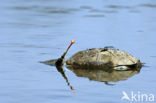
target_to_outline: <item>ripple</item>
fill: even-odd
[[[94,14],[90,15],[85,15],[85,17],[91,17],[95,18],[100,17],[106,17],[104,15],[96,14],[92,15]]]
[[[27,51],[21,50],[14,50],[11,52],[20,53],[25,53]]]
[[[105,7],[107,7],[107,8],[120,9],[128,9],[133,8],[131,6],[127,6],[119,5],[109,5]]]
[[[103,10],[95,9],[91,9],[90,12],[91,12],[95,13],[93,12],[98,13],[117,13],[117,11],[113,10]]]
[[[135,13],[140,13],[142,11],[136,10],[131,10],[128,12]]]
[[[21,10],[29,10],[33,8],[27,7],[21,6],[23,7],[20,6],[18,7],[13,7],[10,9]]]
[[[35,5],[33,6],[17,6],[11,7],[8,9],[14,10],[23,11],[28,10],[28,11],[33,9],[37,9],[41,7]]]
[[[156,8],[156,4],[142,4],[139,6],[144,7]]]
[[[92,7],[90,6],[80,6],[80,9],[92,9]]]
[[[50,48],[50,46],[44,46],[32,44],[28,44],[16,43],[2,43],[1,42],[0,47],[9,47],[13,48],[17,47],[22,48]],[[22,52],[24,51],[20,51],[16,50],[18,51],[13,51],[16,52]]]
[[[71,13],[69,11],[65,10],[61,9],[63,10],[59,9],[61,10],[51,10],[46,12],[51,13],[52,13],[55,14],[53,13],[58,14],[66,14]]]
[[[80,10],[80,8],[65,8],[61,7],[49,6],[39,6],[36,5],[32,6],[18,6],[9,8],[9,9],[19,11],[28,11],[32,10],[30,11],[41,12],[45,13],[58,14],[68,14],[72,12],[75,12]]]

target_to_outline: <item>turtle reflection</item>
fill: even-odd
[[[103,67],[103,69],[97,68],[87,68],[89,67],[84,68],[74,67],[72,66],[68,66],[67,68],[72,71],[72,72],[76,74],[76,76],[80,77],[84,77],[89,79],[90,80],[102,82],[105,82],[105,84],[110,84],[107,82],[116,82],[120,81],[125,80],[133,76],[134,75],[139,73],[141,68],[132,68],[126,71],[118,71],[111,68],[107,68],[106,66],[105,70]]]
[[[132,68],[128,70],[124,71],[119,71],[112,69],[114,68],[107,68],[106,66],[104,70],[104,68],[100,69],[101,68],[94,68],[90,67],[82,68],[71,66],[67,66],[68,69],[72,71],[72,72],[76,74],[76,76],[81,77],[88,78],[90,80],[94,81],[103,82],[107,85],[114,85],[109,83],[112,82],[116,82],[126,80],[131,77],[134,76],[134,75],[139,73],[141,69],[141,67],[139,68]],[[61,73],[62,76],[65,80],[67,84],[73,92],[73,90],[75,90],[71,85],[66,75],[62,66],[56,66],[57,69],[59,73]]]
[[[65,80],[67,84],[70,88],[72,90],[74,90],[69,81],[68,80],[68,79],[62,67],[63,66],[56,66],[57,70],[62,76]]]

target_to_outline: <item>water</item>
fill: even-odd
[[[128,103],[131,101],[125,100],[121,100],[122,95],[122,91],[125,91],[130,96],[131,91],[149,94],[151,93],[156,96],[156,84],[155,73],[156,63],[155,65],[156,57],[156,42],[155,38],[156,28],[156,1],[154,0],[112,0],[98,0],[94,1],[86,0],[3,0],[0,4],[0,14],[1,12],[0,21],[0,63],[1,67],[0,68],[0,102],[3,103],[77,103],[112,103],[121,102]],[[66,77],[68,78],[68,81],[75,91],[71,91],[65,80],[55,67],[50,66],[39,63],[41,61],[57,58],[63,53],[72,39],[76,40],[76,42],[69,51],[66,57],[67,58],[71,56],[78,51],[94,47],[99,48],[97,47],[113,46],[122,50],[124,50],[130,53],[134,56],[140,58],[140,60],[147,64],[141,69],[140,73],[136,74],[128,79],[117,82],[111,82],[112,86],[107,85],[103,82],[93,81],[83,77],[79,77],[71,71],[64,67]]]

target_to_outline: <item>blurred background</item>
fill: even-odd
[[[155,80],[156,66],[155,62],[156,60],[156,42],[155,38],[156,28],[156,0],[80,0],[2,0],[0,4],[0,78],[0,102],[3,103],[73,103],[103,103],[130,102],[121,100],[123,90],[130,94],[131,91],[150,94],[151,93],[156,95],[156,78]],[[39,63],[41,61],[52,59],[60,57],[67,47],[73,38],[76,42],[69,51],[66,58],[68,58],[78,51],[90,48],[102,48],[106,46],[114,46],[114,47],[128,52],[139,59],[146,64],[142,68],[139,73],[126,80],[117,82],[112,82],[113,86],[108,86],[102,82],[92,81],[87,78],[78,77],[71,71],[65,67],[63,68],[70,83],[76,90],[72,92],[64,79],[54,66],[53,67]]]

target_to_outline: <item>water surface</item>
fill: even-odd
[[[0,21],[0,63],[1,67],[0,68],[0,102],[3,103],[77,103],[112,103],[121,102],[130,103],[126,100],[121,100],[123,90],[130,96],[131,91],[149,94],[151,93],[156,96],[156,78],[155,80],[156,66],[155,62],[156,60],[156,42],[155,38],[156,28],[156,1],[152,0],[110,0],[95,0],[97,1],[83,0],[3,0],[0,4],[0,14],[1,12]],[[70,84],[75,89],[74,94],[70,89],[65,80],[55,67],[50,66],[39,63],[41,61],[57,58],[63,53],[72,39],[76,40],[76,42],[69,51],[66,58],[68,58],[78,51],[90,48],[95,48],[109,46],[113,46],[119,49],[127,51],[139,59],[146,64],[140,71],[139,73],[125,80],[117,82],[111,82],[114,86],[107,85],[103,82],[93,81],[83,77],[79,77],[65,67],[63,68]]]

